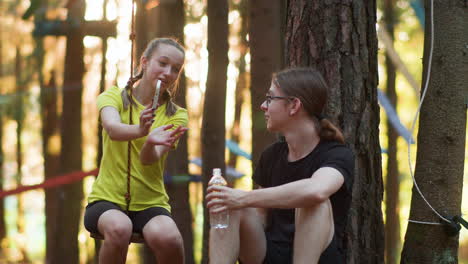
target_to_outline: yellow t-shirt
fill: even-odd
[[[131,200],[129,208],[130,211],[139,211],[156,206],[165,208],[170,211],[169,198],[165,189],[163,177],[164,166],[167,155],[167,153],[158,161],[150,165],[144,165],[140,162],[139,157],[140,151],[147,137],[145,136],[131,141],[131,173],[130,188]],[[118,204],[122,209],[126,210],[126,204],[125,195],[127,191],[127,165],[128,141],[117,141],[111,140],[104,128],[102,132],[103,144],[103,155],[98,176],[93,185],[92,190],[88,198],[89,203],[100,200],[105,200]],[[121,95],[122,90],[117,87],[112,87],[98,96],[97,105],[100,113],[103,107],[111,106],[117,109],[120,114],[122,123],[129,124],[129,107],[124,111]],[[168,124],[175,124],[174,128],[180,126],[186,126],[188,121],[188,115],[186,109],[178,107],[176,112],[173,116],[169,117],[165,115],[166,104],[163,104],[157,109],[151,129]],[[137,106],[133,106],[132,115],[133,124],[139,124],[139,116],[141,111],[146,108],[136,101]]]

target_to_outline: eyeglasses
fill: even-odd
[[[279,96],[274,96],[266,95],[265,99],[266,105],[268,108],[272,100],[278,99],[279,100],[289,100],[293,99],[293,97]]]

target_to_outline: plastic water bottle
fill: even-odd
[[[212,228],[219,229],[224,229],[228,227],[229,223],[229,213],[226,209],[226,211],[219,213],[210,213],[210,225]],[[211,185],[226,186],[227,184],[226,180],[222,177],[220,168],[214,168],[212,177],[208,183],[211,187]]]

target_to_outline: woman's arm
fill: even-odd
[[[170,124],[155,128],[149,135],[140,152],[140,161],[145,165],[149,165],[155,162],[161,158],[165,153],[172,149],[177,141],[187,130],[187,128],[180,126],[173,130],[168,130],[174,127],[174,125]]]
[[[101,117],[101,121],[104,128],[112,140],[121,141],[126,141],[131,140],[142,137],[148,134],[150,128],[153,121],[153,110],[150,106],[141,112],[140,119],[140,124],[132,125],[122,123],[120,116],[117,109],[111,106],[107,106],[102,108],[100,113]]]
[[[297,181],[274,187],[254,190],[250,191],[244,191],[221,186],[210,186],[207,191],[210,193],[206,197],[208,201],[207,206],[212,207],[219,204],[221,207],[213,209],[213,212],[219,212],[228,209],[236,209],[248,207],[267,208],[295,208],[308,207],[312,205],[320,203],[326,200],[341,187],[344,182],[344,177],[338,170],[330,167],[325,167],[318,170],[309,178]]]

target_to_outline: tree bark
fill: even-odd
[[[15,67],[16,91],[19,96],[16,96],[14,113],[17,124],[16,133],[16,156],[17,170],[16,181],[18,187],[22,185],[22,180],[23,176],[22,172],[23,162],[23,150],[21,137],[23,130],[23,125],[25,117],[25,104],[24,104],[26,93],[26,84],[23,77],[25,69],[22,64],[21,46],[16,46]],[[23,197],[21,193],[17,195],[17,220],[16,224],[18,233],[23,234],[25,233],[25,221]],[[30,262],[27,255],[27,251],[24,244],[20,244],[19,249],[22,255],[22,262],[28,263]]]
[[[339,240],[341,246],[346,253],[347,263],[383,263],[384,237],[381,207],[383,191],[381,172],[381,158],[379,142],[379,109],[377,101],[377,43],[375,26],[376,20],[376,1],[359,0],[355,1],[326,1],[290,0],[288,4],[286,39],[286,64],[290,66],[312,66],[322,72],[329,86],[329,101],[326,108],[326,116],[342,128],[347,143],[352,149],[355,155],[355,171],[352,204],[345,233]]]
[[[429,84],[423,102],[419,119],[418,144],[415,173],[414,177],[422,193],[433,208],[446,218],[461,214],[461,206],[466,136],[467,83],[468,53],[468,35],[459,32],[466,32],[468,25],[467,7],[465,2],[457,0],[434,1],[434,32],[431,32],[430,0],[426,0],[425,5],[426,15],[423,66],[423,92],[425,82],[429,77]],[[417,190],[413,187],[409,222],[400,263],[458,263],[458,234],[450,236],[442,225],[423,224],[411,222],[410,220],[439,223],[446,223],[433,212],[423,200]],[[433,34],[434,42],[432,60],[432,70],[428,70],[430,43]]]
[[[0,168],[3,168],[4,162],[3,140],[3,130],[4,118],[6,115],[6,110],[4,105],[0,105]],[[4,199],[0,199],[0,241],[6,238],[6,231],[5,212],[5,208]],[[3,76],[3,59],[2,55],[3,45],[3,35],[0,31],[0,81]],[[0,190],[4,190],[3,184],[5,181],[4,176],[3,169],[0,169]],[[0,94],[5,94],[3,87],[4,83],[3,80],[0,84]],[[4,253],[4,249],[1,249],[0,254],[3,255]]]
[[[264,102],[266,93],[271,83],[272,72],[273,73],[281,69],[283,64],[283,38],[282,29],[283,17],[281,11],[284,6],[284,1],[280,0],[257,0],[253,1],[249,1],[249,18],[250,26],[249,37],[251,56],[251,81],[250,85],[251,89],[252,123],[252,168],[254,169],[264,149],[275,140],[275,135],[267,131],[264,116],[264,112],[260,109],[260,105]]]
[[[59,127],[59,122],[57,110],[57,86],[54,72],[52,72],[50,79],[47,85],[41,85],[41,103],[42,133],[44,164],[44,178],[47,180],[57,175],[59,163],[59,155],[58,150],[54,149],[51,141],[54,134],[58,133]],[[54,238],[58,231],[57,228],[59,226],[58,211],[59,192],[56,188],[45,190],[45,201],[46,223],[46,260],[50,259],[55,255],[56,249],[53,244]]]
[[[239,142],[241,133],[240,132],[240,127],[242,108],[245,100],[244,97],[244,92],[248,87],[248,73],[246,69],[246,62],[245,57],[248,51],[248,43],[247,39],[248,27],[248,4],[246,0],[241,0],[237,7],[240,14],[241,26],[238,36],[240,40],[239,49],[240,47],[240,55],[238,63],[238,68],[239,72],[237,81],[236,85],[235,94],[234,118],[233,123],[231,130],[231,140],[235,142]],[[235,168],[237,163],[237,155],[230,151],[229,155],[228,166]]]
[[[67,35],[63,90],[63,107],[61,119],[61,147],[59,173],[63,174],[82,170],[82,127],[81,123],[82,95],[83,88],[82,81],[84,73],[84,65],[83,56],[84,52],[83,37],[83,28],[80,25]],[[54,246],[56,250],[49,263],[79,263],[78,233],[81,216],[81,205],[83,198],[83,190],[82,181],[57,188],[58,210],[58,214],[57,219],[60,219],[60,223],[57,228],[57,232],[54,236]],[[82,0],[76,0],[70,6],[68,12],[68,19],[81,22],[84,20],[85,2]]]
[[[207,0],[208,29],[208,39],[207,44],[208,54],[208,72],[205,95],[201,135],[202,139],[202,159],[203,205],[205,201],[206,190],[213,168],[220,168],[225,176],[225,125],[226,91],[228,56],[228,0]],[[203,250],[202,248],[202,264],[208,263],[208,256],[209,216],[208,211],[204,206]]]
[[[396,264],[398,260],[400,251],[400,230],[399,207],[399,173],[397,155],[398,151],[398,133],[387,118],[387,140],[388,144],[387,155],[387,170],[385,192],[386,217],[385,226],[385,263],[390,264]],[[393,64],[387,52],[386,51],[385,61],[387,77],[386,84],[386,93],[389,100],[397,111],[397,95],[395,87],[396,75],[396,68]],[[394,11],[394,1],[390,0],[385,0],[384,5],[384,18],[386,30],[391,38],[393,47],[394,32],[394,28],[396,21]]]
[[[150,32],[147,30],[155,27],[148,25],[152,25],[148,20],[148,12],[145,7],[144,3],[145,1],[136,1],[137,10],[135,16],[135,29],[136,34],[135,38],[135,42],[134,59],[134,67],[137,67],[139,64],[139,60],[147,45],[150,40]]]

